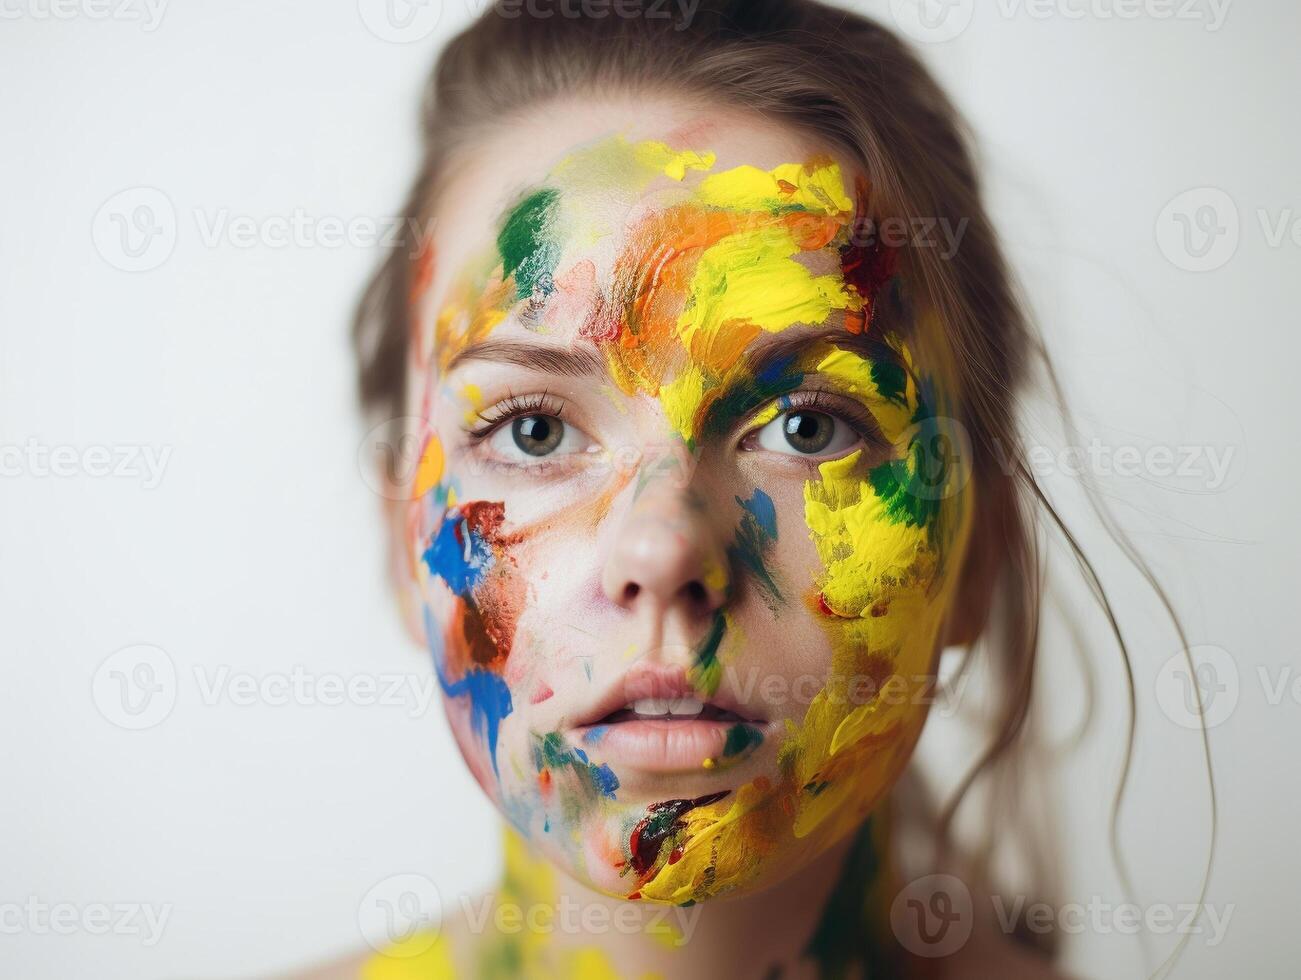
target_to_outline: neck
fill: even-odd
[[[795,977],[893,976],[887,961],[888,905],[880,900],[888,892],[887,835],[883,817],[875,817],[849,839],[833,847],[786,880],[757,893],[681,908],[606,897],[561,873],[535,853],[511,829],[506,831],[504,873],[498,896],[499,909],[518,908],[524,925],[482,949],[497,967],[515,963],[514,975],[581,976],[602,980],[660,975],[690,980],[722,976]],[[480,963],[480,976],[497,975],[489,962]]]

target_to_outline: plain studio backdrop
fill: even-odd
[[[438,48],[483,1],[434,0],[433,4],[7,0],[1,4],[0,459],[0,664],[0,973],[7,977],[163,978],[263,976],[363,947],[400,885],[433,912],[489,885],[497,863],[497,821],[464,769],[440,718],[427,659],[404,638],[383,580],[379,500],[363,474],[371,447],[356,413],[346,322],[416,165],[417,96]],[[1070,395],[1101,491],[1181,607],[1208,706],[1221,824],[1204,914],[1174,974],[1188,978],[1292,976],[1299,806],[1293,750],[1301,733],[1294,643],[1283,622],[1296,603],[1296,273],[1301,267],[1298,6],[1285,0],[1095,0],[881,3],[863,10],[905,31],[974,125],[993,214]],[[1145,976],[1173,947],[1202,881],[1211,828],[1201,741],[1187,711],[1188,671],[1139,582],[1083,511],[1044,404],[1028,409],[1035,466],[1093,549],[1133,632],[1139,738],[1120,836],[1135,887],[1123,889],[1108,843],[1108,821],[1125,738],[1120,661],[1083,588],[1067,584],[1060,603],[1082,616],[1096,696],[1089,736],[1069,747],[1091,690],[1064,629],[1051,627],[1040,694],[1060,750],[1052,767],[1070,904],[1049,910],[1068,940],[1067,966],[1085,976]],[[939,712],[922,745],[927,765],[951,776],[974,749],[959,714]]]

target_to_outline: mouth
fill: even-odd
[[[693,691],[683,671],[642,667],[627,676],[570,730],[572,737],[586,749],[595,749],[610,763],[651,773],[700,772],[730,768],[752,755],[770,734],[770,721],[752,715],[722,693],[708,699]]]

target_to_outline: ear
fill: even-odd
[[[428,646],[423,617],[423,601],[412,564],[415,559],[409,529],[420,503],[395,492],[382,497],[382,515],[386,533],[388,578],[397,601],[405,629],[411,639],[424,650]]]
[[[1004,569],[1007,557],[1010,507],[1014,505],[1013,489],[1010,480],[1001,473],[978,482],[974,480],[969,490],[975,494],[971,532],[959,577],[957,592],[946,623],[942,646],[968,647],[976,642],[986,628],[994,599],[995,588]]]

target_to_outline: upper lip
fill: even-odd
[[[689,698],[695,699],[706,705],[735,714],[743,721],[760,724],[767,720],[755,715],[721,686],[712,696],[707,697],[689,683],[685,668],[651,664],[638,664],[612,682],[591,705],[576,712],[570,724],[575,728],[595,724],[641,699],[660,699],[670,701]]]

